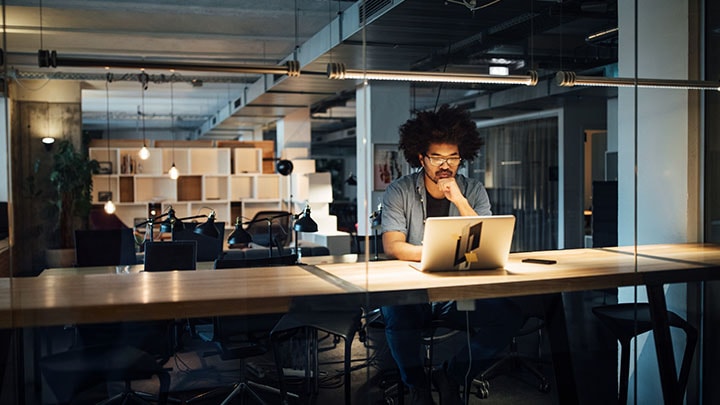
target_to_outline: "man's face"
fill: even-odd
[[[451,178],[456,176],[458,167],[461,161],[458,146],[451,144],[440,143],[430,145],[427,152],[419,157],[427,177],[435,183],[442,178]]]

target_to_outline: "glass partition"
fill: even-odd
[[[0,251],[1,342],[12,349],[0,358],[5,373],[0,402],[55,403],[63,396],[63,364],[80,365],[72,356],[92,342],[104,344],[104,356],[128,357],[108,346],[108,335],[173,370],[152,369],[153,380],[132,384],[137,390],[161,391],[164,377],[172,381],[169,396],[184,400],[239,381],[271,402],[284,392],[297,401],[395,403],[398,391],[407,388],[406,401],[418,400],[427,388],[436,403],[464,378],[471,404],[488,397],[535,403],[612,403],[625,394],[629,403],[715,403],[716,351],[717,319],[717,162],[717,5],[704,1],[395,1],[281,2],[281,13],[259,5],[254,18],[283,32],[267,32],[245,20],[246,9],[233,2],[220,8],[205,3],[192,10],[178,3],[128,12],[102,1],[103,6],[4,4],[4,155],[0,162],[0,203],[7,201],[9,230]],[[382,244],[423,232],[434,180],[413,165],[450,169],[455,146],[464,160],[457,168],[458,184],[482,184],[494,216],[513,215],[515,223],[507,261],[503,269],[427,273],[415,270],[418,260]],[[80,203],[98,214],[110,199],[117,209],[112,223],[132,228],[137,257],[144,258],[140,241],[194,239],[197,271],[149,272],[141,262],[84,268],[48,262],[67,204],[57,211],[57,158],[72,145],[80,162],[98,161],[89,174],[93,187]],[[446,104],[459,108],[478,131],[477,157],[446,140],[416,155],[401,134],[403,125]],[[482,231],[453,234],[457,262],[470,263],[492,238],[489,221]],[[89,212],[62,225],[71,240],[75,230],[112,225]],[[403,178],[418,173],[419,181],[396,195],[419,212],[393,211],[392,192]],[[225,225],[211,245],[193,230],[210,218]],[[463,197],[433,205],[441,213],[460,213],[471,192],[459,186]],[[121,393],[125,385],[94,381],[91,397]],[[152,26],[160,13],[197,20],[196,24]],[[232,352],[236,335],[258,352]],[[539,372],[510,367],[521,356]],[[144,143],[151,147],[148,162],[135,155]],[[94,26],[94,20],[107,20],[112,29]],[[256,239],[245,240],[238,230],[252,231]],[[178,180],[168,177],[171,166],[181,171]],[[311,216],[317,227],[297,227]],[[133,64],[156,63],[142,72]],[[223,254],[206,253],[221,245]],[[201,357],[212,348],[219,356]],[[621,353],[632,351],[625,365]]]

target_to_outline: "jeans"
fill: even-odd
[[[475,300],[475,311],[458,311],[456,301],[387,306],[380,308],[384,318],[386,339],[392,355],[399,369],[403,383],[414,388],[429,388],[424,366],[425,363],[422,338],[423,334],[431,325],[433,320],[441,320],[444,327],[464,330],[468,320],[472,333],[470,339],[470,353],[466,344],[461,346],[452,359],[448,360],[448,376],[462,386],[467,379],[473,378],[491,364],[496,355],[510,343],[511,339],[522,326],[524,320],[521,310],[513,301],[504,298]]]

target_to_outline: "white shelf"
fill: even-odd
[[[116,214],[127,226],[132,226],[135,218],[147,218],[148,203],[160,203],[164,213],[171,204],[178,218],[210,213],[209,209],[216,211],[216,220],[231,224],[235,221],[231,211],[231,203],[238,202],[244,216],[252,215],[259,210],[282,208],[280,175],[274,174],[262,174],[262,148],[236,148],[233,155],[230,148],[150,148],[151,156],[146,162],[139,159],[136,148],[90,148],[90,158],[103,162],[111,162],[111,174],[98,174],[93,176],[92,204],[102,204],[100,193],[110,191],[117,208]],[[180,179],[171,180],[167,173],[173,162],[180,172]],[[233,176],[231,168],[244,173]],[[234,157],[234,168],[230,161]]]

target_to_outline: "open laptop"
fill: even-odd
[[[420,262],[411,264],[412,267],[424,272],[477,270],[502,268],[506,264],[511,246],[515,221],[515,217],[511,215],[499,215],[495,216],[481,216],[433,217],[427,218],[425,225],[422,250],[422,257]]]

